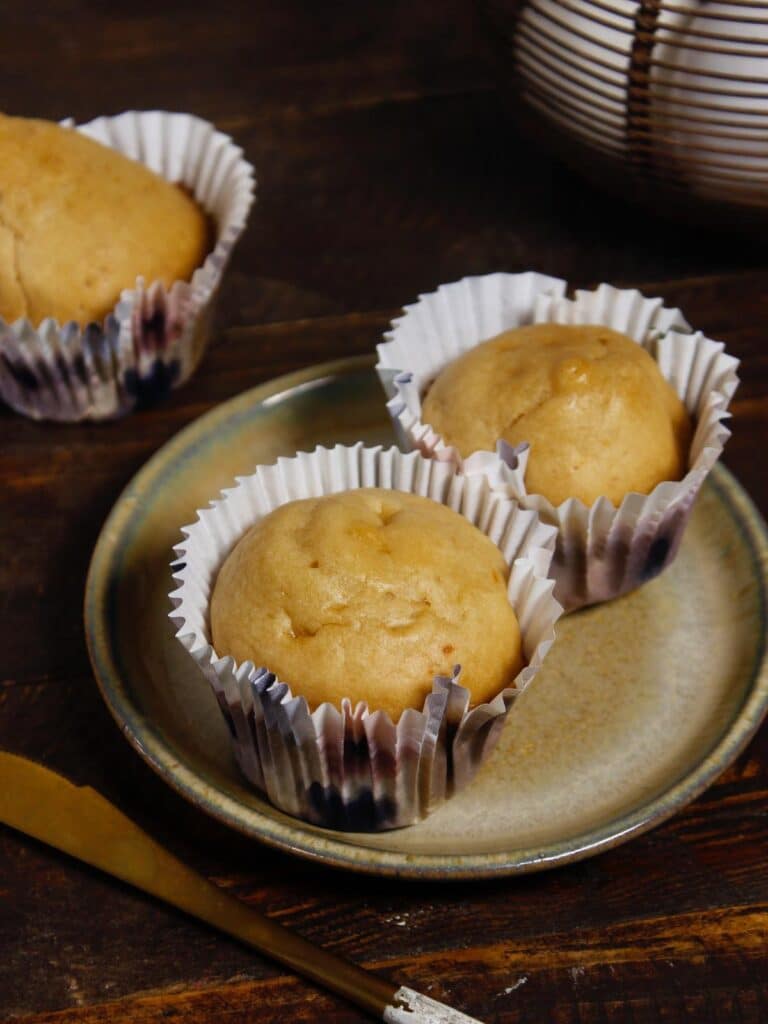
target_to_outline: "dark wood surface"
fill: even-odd
[[[765,730],[705,795],[664,826],[614,851],[568,868],[519,879],[447,885],[380,881],[323,869],[247,841],[206,819],[166,788],[124,742],[97,694],[85,651],[80,607],[88,560],[101,524],[123,485],[159,445],[210,406],[278,373],[341,355],[370,351],[397,307],[439,283],[472,273],[537,268],[580,283],[634,283],[681,306],[693,324],[725,342],[743,361],[743,382],[734,406],[734,434],[725,458],[765,513],[768,487],[763,451],[768,437],[768,256],[764,247],[697,226],[670,225],[598,193],[517,134],[494,90],[468,7],[457,0],[228,3],[90,3],[66,0],[3,3],[0,108],[18,114],[84,119],[129,108],[161,107],[199,112],[236,136],[257,168],[260,198],[222,290],[216,337],[196,378],[162,405],[111,425],[54,426],[29,422],[0,408],[0,747],[36,757],[74,779],[94,784],[211,879],[319,943],[489,1021],[577,1024],[768,1021],[768,734]],[[0,1020],[88,1022],[360,1021],[362,1015],[206,928],[7,829],[0,828]]]

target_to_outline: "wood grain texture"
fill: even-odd
[[[3,6],[5,37],[18,39],[0,61],[0,105],[8,112],[83,119],[135,106],[193,110],[234,133],[258,168],[259,201],[221,292],[216,337],[195,379],[162,405],[113,424],[52,427],[0,411],[0,747],[38,758],[76,780],[91,782],[179,855],[218,883],[317,942],[488,1021],[622,1024],[768,1021],[768,733],[763,729],[738,761],[705,795],[662,827],[596,859],[537,876],[472,884],[419,884],[359,878],[309,864],[254,844],[206,819],[164,786],[124,742],[97,694],[86,656],[80,612],[85,573],[100,526],[124,484],[158,446],[210,406],[280,373],[338,356],[371,351],[398,306],[437,284],[470,273],[539,268],[577,283],[633,283],[680,306],[694,325],[725,342],[744,363],[726,460],[763,510],[768,512],[768,473],[761,453],[768,437],[768,261],[763,250],[699,226],[673,227],[599,194],[515,133],[491,87],[469,6],[457,0],[381,4],[284,2],[197,4],[114,3],[106,11],[82,0],[54,0],[41,13],[15,0]],[[360,1021],[360,1014],[202,926],[9,830],[0,830],[0,1021],[125,1022]]]

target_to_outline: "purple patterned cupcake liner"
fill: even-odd
[[[555,529],[541,523],[538,515],[493,490],[482,476],[461,476],[452,465],[381,447],[367,448],[360,443],[350,447],[322,448],[258,468],[200,514],[195,523],[182,529],[185,539],[177,546],[174,579],[178,585],[171,595],[178,638],[212,686],[229,729],[235,757],[245,777],[283,811],[325,827],[350,830],[383,830],[415,823],[471,779],[494,744],[515,698],[534,676],[554,639],[554,624],[561,613],[548,572],[555,541]],[[266,668],[219,656],[211,644],[208,610],[211,592],[220,567],[230,550],[248,528],[275,508],[290,501],[361,487],[383,487],[427,496],[462,514],[498,545],[510,567],[508,595],[519,622],[526,665],[511,684],[489,702],[471,708],[469,691],[461,685],[458,665],[450,676],[438,676],[421,709],[405,709],[395,723],[386,713],[346,699],[338,707],[325,702],[312,712],[306,700]]]
[[[729,416],[728,405],[738,385],[738,361],[725,352],[724,345],[692,331],[679,310],[664,307],[661,299],[648,299],[635,290],[617,289],[604,283],[593,291],[576,291],[573,298],[566,297],[566,282],[532,273],[466,278],[423,296],[392,324],[385,343],[378,346],[378,371],[389,400],[387,405],[401,445],[437,460],[450,462],[468,475],[480,473],[499,489],[558,529],[558,541],[551,571],[556,581],[555,595],[567,611],[620,596],[658,575],[674,558],[698,491],[731,434],[723,422]],[[451,360],[491,337],[513,327],[544,322],[606,325],[631,337],[654,357],[664,377],[670,382],[696,423],[686,475],[679,481],[662,482],[647,495],[628,493],[617,509],[605,496],[588,506],[574,497],[555,507],[541,495],[529,493],[524,480],[530,446],[524,444],[512,447],[500,439],[495,452],[477,452],[464,459],[421,419],[421,401],[432,381]]]
[[[23,318],[9,325],[0,317],[0,397],[15,410],[36,419],[66,421],[111,419],[156,400],[187,381],[199,362],[209,336],[213,300],[232,250],[243,230],[254,198],[254,172],[240,148],[206,121],[189,114],[158,111],[130,112],[113,117],[102,117],[81,126],[66,125],[142,163],[167,180],[187,187],[215,225],[215,245],[189,281],[175,281],[170,288],[138,278],[133,289],[124,290],[114,309],[101,324],[60,323],[49,317],[36,326]]]

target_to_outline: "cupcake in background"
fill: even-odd
[[[607,285],[566,298],[564,281],[532,273],[468,278],[423,297],[393,324],[386,343],[379,346],[379,372],[390,399],[388,406],[402,444],[436,458],[449,460],[468,473],[480,472],[560,531],[553,567],[557,597],[567,610],[617,597],[654,577],[673,560],[697,492],[730,433],[721,423],[737,385],[736,360],[725,354],[722,344],[693,333],[680,313],[632,290],[619,290]]]
[[[184,382],[194,370],[207,340],[211,302],[232,248],[244,227],[253,197],[253,170],[230,139],[193,115],[131,112],[114,118],[101,118],[80,128],[0,115],[0,395],[12,407],[32,417],[67,420],[110,418],[156,398]]]
[[[279,460],[244,478],[183,532],[173,602],[177,636],[210,681],[230,728],[235,756],[246,777],[283,811],[327,827],[378,831],[415,823],[470,780],[493,745],[517,694],[532,680],[554,638],[553,626],[561,611],[547,575],[556,532],[513,501],[492,491],[484,477],[462,477],[452,465],[359,444]]]

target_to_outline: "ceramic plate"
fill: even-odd
[[[350,869],[379,874],[438,878],[475,877],[530,871],[581,858],[621,842],[663,820],[700,793],[734,759],[756,729],[768,705],[766,657],[766,528],[746,494],[724,467],[716,467],[699,498],[677,560],[663,576],[619,601],[571,615],[558,626],[558,639],[539,676],[517,703],[497,748],[472,785],[417,826],[382,834],[335,833],[311,826],[279,812],[244,783],[230,754],[225,726],[207,683],[176,640],[168,617],[172,548],[185,524],[240,473],[318,443],[392,442],[383,396],[368,357],[319,366],[270,382],[223,404],[190,425],[151,458],[123,492],[102,531],[92,559],[85,601],[86,630],[94,671],[105,700],[132,745],[167,782],[204,811],[247,834],[297,854]]]

